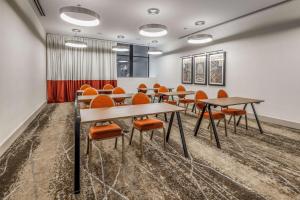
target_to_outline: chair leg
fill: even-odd
[[[211,129],[210,128],[211,123],[209,122],[207,129]]]
[[[117,144],[118,138],[116,136],[115,143],[115,148],[114,146],[115,150],[117,148]]]
[[[232,116],[231,114],[228,122],[229,125],[232,118]]]
[[[219,125],[221,120],[218,120],[217,125],[218,127]]]
[[[130,138],[129,145],[131,145],[133,137],[134,129],[134,127],[132,127]]]
[[[151,133],[150,140],[154,139],[153,138],[154,130],[152,130]]]
[[[141,154],[141,158],[143,158],[143,133],[144,132],[140,131],[140,142]]]
[[[226,121],[226,117],[224,117],[224,122],[225,134],[226,138],[228,136],[227,133],[227,128]]]
[[[164,151],[166,148],[166,131],[164,126],[163,128],[163,143]]]
[[[245,120],[246,126],[246,130],[248,130],[248,123],[247,114],[245,114]]]
[[[92,159],[92,148],[93,142],[91,139],[89,142],[89,153],[88,162],[91,163]]]
[[[124,138],[124,134],[122,134],[122,163],[124,163],[125,159],[124,160],[124,155],[125,151],[124,153],[125,149]]]
[[[89,147],[90,149],[89,144],[90,146],[89,142],[90,144],[89,137],[87,134],[86,139],[86,146],[87,144],[86,153],[88,156],[89,152]]]
[[[185,116],[186,115],[188,107],[189,104],[186,104],[185,112]]]
[[[213,132],[212,131],[214,130],[210,129],[209,128],[210,132],[210,142],[212,142],[213,136]]]
[[[233,115],[234,123],[234,132],[236,135],[236,117],[237,116]]]

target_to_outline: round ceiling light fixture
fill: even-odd
[[[205,25],[205,21],[196,21],[195,24],[195,26],[200,26]]]
[[[122,52],[128,52],[129,51],[129,47],[124,45],[115,45],[117,46],[113,46],[112,49],[113,51]]]
[[[87,44],[84,42],[76,40],[68,40],[66,41],[65,42],[65,46],[66,46],[74,48],[87,48]]]
[[[159,37],[164,36],[168,33],[167,28],[165,25],[157,24],[146,24],[148,25],[144,25],[140,27],[139,28],[139,34],[147,37]]]
[[[123,35],[117,35],[117,38],[120,39],[124,39],[126,37]]]
[[[198,34],[196,35],[195,35],[188,37],[188,43],[193,44],[202,44],[207,43],[212,41],[213,39],[212,35],[206,34]]]
[[[160,10],[157,8],[150,8],[146,11],[148,11],[148,14],[152,15],[156,15],[160,13]]]
[[[155,49],[149,49],[148,52],[149,55],[161,55],[163,52],[161,50]]]
[[[68,6],[67,7],[63,7],[59,9],[60,16],[63,20],[69,23],[80,26],[87,26],[87,27],[91,26],[95,26],[99,25],[100,21],[100,17],[97,13],[93,11],[82,7]]]

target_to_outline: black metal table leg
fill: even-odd
[[[212,106],[208,105],[208,110],[210,118],[210,120],[213,131],[217,145],[218,148],[221,148],[219,140],[218,135],[214,121],[212,117],[211,107]]]
[[[239,116],[239,118],[237,122],[237,125],[238,127],[241,120],[242,116]],[[245,104],[243,108],[243,110],[246,110],[246,108],[248,104]]]
[[[189,157],[186,144],[185,139],[184,133],[182,125],[181,116],[180,118],[180,113],[178,112],[176,112],[177,119],[180,133],[182,144],[183,149],[185,157],[189,158],[187,157]]]
[[[171,116],[168,127],[166,139],[166,142],[168,142],[171,130],[172,126],[175,113],[174,111],[173,113],[172,111]]]
[[[252,107],[255,118],[258,126],[261,134],[263,134],[263,131],[259,120],[257,114],[253,103],[251,103],[251,107]]]
[[[75,125],[74,144],[74,182],[74,194],[76,194],[80,193],[80,125],[81,119],[78,110],[77,101],[77,97],[76,95],[75,104]]]
[[[199,129],[203,118],[204,114],[206,110],[207,105],[205,104],[204,108],[203,108],[200,116],[198,120],[197,121],[194,131],[194,136],[197,136],[198,132]]]

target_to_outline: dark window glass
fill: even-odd
[[[128,45],[130,50],[129,52],[117,52],[117,73],[118,77],[149,77],[149,64],[148,47],[135,45]]]
[[[148,57],[133,57],[133,77],[148,77]]]

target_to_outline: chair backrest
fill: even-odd
[[[90,103],[90,108],[100,108],[111,107],[115,106],[115,104],[113,100],[110,96],[104,95],[97,95]]]
[[[90,88],[86,88],[83,92],[82,95],[97,95],[98,93],[98,92],[95,88],[89,87]]]
[[[146,84],[142,83],[140,84],[139,84],[138,88],[141,89],[147,89],[147,88]],[[148,91],[146,90],[141,90],[140,92],[146,93]]]
[[[158,92],[158,87],[159,89],[160,85],[159,83],[155,83],[153,86],[155,94],[156,93]]]
[[[124,89],[120,87],[117,87],[113,89],[112,93],[115,94],[125,94],[126,93]],[[114,100],[116,103],[120,103],[124,101],[126,99],[124,98],[114,98]]]
[[[183,85],[179,85],[177,88],[177,92],[182,92],[186,91],[185,87]],[[179,98],[185,98],[186,95],[182,94],[184,95],[178,95]]]
[[[104,90],[109,90],[114,89],[114,86],[110,84],[105,84],[103,87]]]
[[[217,97],[220,98],[227,98],[228,96],[227,92],[225,90],[221,89],[220,89],[217,94]]]
[[[80,90],[85,90],[87,88],[92,87],[88,84],[83,84],[80,88]]]
[[[197,102],[197,100],[208,99],[208,97],[206,93],[204,91],[200,90],[196,92],[195,97],[195,103],[197,108],[201,110],[204,108],[205,104],[203,103]]]
[[[150,102],[150,98],[145,94],[140,92],[140,93],[135,94],[132,98],[132,103],[133,105],[142,104],[149,104]]]
[[[158,92],[169,92],[168,88],[164,86],[160,86],[158,90]]]

